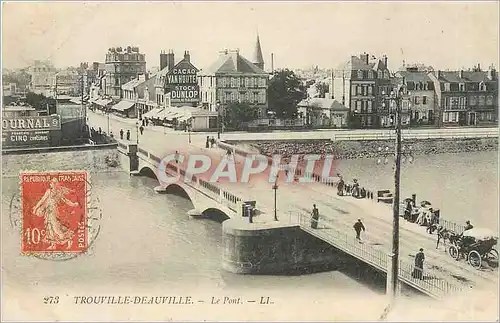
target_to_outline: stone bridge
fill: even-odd
[[[177,194],[187,198],[192,202],[194,209],[189,212],[190,215],[197,216],[207,216],[214,213],[218,213],[223,215],[227,218],[234,218],[241,213],[241,208],[242,198],[222,189],[217,186],[194,175],[192,176],[192,180],[187,183],[184,179],[186,175],[184,170],[176,165],[175,162],[171,162],[166,165],[166,173],[170,176],[179,178],[173,183],[167,184],[154,188],[158,192],[163,192]],[[138,148],[136,144],[125,144],[119,141],[118,148],[120,155],[120,161],[131,174],[151,177],[158,179],[157,173],[161,160],[161,158],[148,151]]]

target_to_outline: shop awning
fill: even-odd
[[[125,111],[130,109],[134,106],[135,102],[128,101],[124,100],[121,101],[112,107],[113,110],[121,111]]]
[[[106,107],[104,106],[106,106],[112,102],[112,100],[102,99],[98,99],[94,101],[94,103],[100,106]]]
[[[158,116],[162,111],[164,109],[155,108],[143,114],[142,116],[148,118],[158,118]]]
[[[184,115],[180,117],[179,116],[178,121],[179,121],[181,122],[189,120],[191,117],[190,115]]]

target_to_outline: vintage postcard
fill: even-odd
[[[499,312],[498,55],[498,1],[389,2],[375,1],[267,2],[165,1],[146,2],[52,1],[38,2],[2,1],[2,113],[1,310],[3,321],[177,321],[263,321],[267,322],[356,321],[499,321]]]

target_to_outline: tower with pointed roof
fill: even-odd
[[[262,52],[259,35],[257,33],[257,37],[254,52],[252,59],[252,63],[261,69],[264,70],[264,62]]]

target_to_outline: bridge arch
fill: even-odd
[[[227,220],[231,218],[223,211],[217,208],[207,208],[202,212],[202,216],[207,218],[211,219],[220,223],[225,222],[223,221]]]
[[[143,176],[150,178],[156,179],[156,180],[158,179],[155,171],[151,168],[147,166],[145,166],[141,168],[139,172],[140,175]]]
[[[194,200],[193,197],[191,197],[189,193],[185,188],[178,184],[172,183],[174,184],[169,184],[166,188],[166,193],[182,197],[183,198],[185,198],[189,200],[194,204]]]

